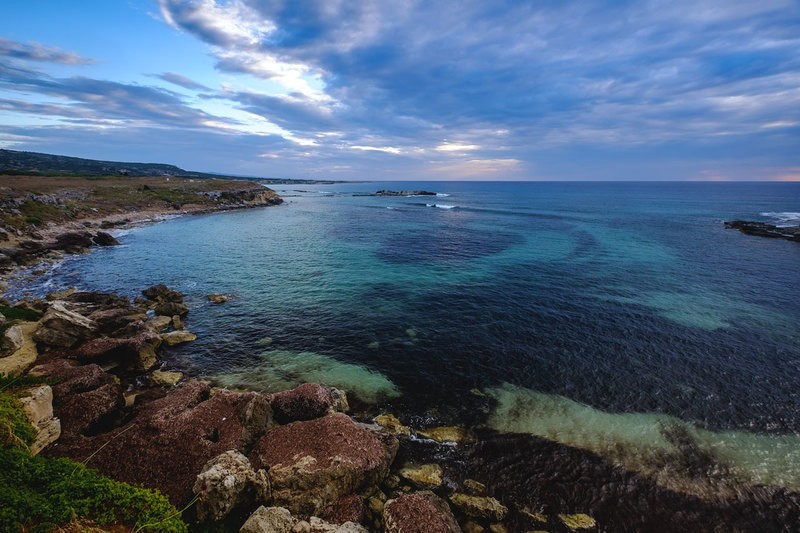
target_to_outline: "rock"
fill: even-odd
[[[158,315],[145,322],[145,326],[152,331],[156,333],[159,333],[166,329],[170,326],[172,322],[172,318],[168,316]]]
[[[38,356],[36,345],[33,339],[33,335],[39,326],[38,322],[21,322],[11,328],[18,328],[22,336],[22,342],[20,347],[11,354],[0,358],[0,374],[13,375],[18,375],[35,363]]]
[[[75,287],[70,287],[60,291],[55,291],[50,293],[46,295],[46,299],[49,301],[62,300],[68,297],[77,291]]]
[[[597,527],[596,521],[590,516],[586,514],[559,514],[558,516],[562,523],[571,531],[580,531],[593,529]]]
[[[416,432],[418,436],[438,442],[443,443],[449,442],[464,443],[474,442],[474,436],[467,430],[465,428],[453,426],[444,426],[442,427],[436,427],[423,430],[417,430]]]
[[[383,430],[357,423],[344,414],[332,413],[320,418],[274,427],[256,443],[251,454],[251,460],[255,468],[267,468],[275,504],[286,507],[298,515],[305,516],[316,515],[343,496],[354,494],[368,494],[374,490],[385,476],[399,446],[397,439]]]
[[[71,351],[70,355],[83,361],[104,360],[113,360],[125,366],[141,370],[148,370],[157,364],[156,350],[161,346],[161,337],[149,330],[144,330],[131,337],[125,338],[111,338],[105,337],[91,340],[82,344],[76,349]]]
[[[181,317],[188,315],[188,308],[185,304],[176,302],[164,301],[166,302],[156,302],[153,308],[157,314],[162,315],[169,315],[167,316],[177,315]]]
[[[507,528],[502,524],[498,523],[496,524],[492,524],[489,526],[489,530],[493,533],[508,533],[508,532]]]
[[[163,343],[169,346],[174,346],[176,345],[194,341],[197,337],[196,335],[188,331],[183,330],[179,330],[161,334],[160,337]]]
[[[98,325],[98,331],[103,334],[107,334],[113,336],[123,335],[126,331],[141,329],[139,322],[143,323],[148,320],[146,314],[131,307],[127,304],[123,307],[118,307],[104,308],[93,311],[87,316]]]
[[[291,533],[294,521],[289,510],[279,507],[268,507],[260,506],[248,519],[240,529],[240,533]]]
[[[53,247],[56,249],[67,251],[69,253],[79,253],[93,245],[92,235],[88,232],[84,231],[78,232],[69,232],[57,236],[55,245]]]
[[[331,524],[343,524],[347,522],[360,523],[364,521],[366,513],[366,508],[363,497],[356,495],[347,495],[339,499],[331,505],[325,508],[321,514],[320,518]]]
[[[309,522],[308,533],[370,533],[362,526],[352,522],[346,522],[340,525],[331,524],[317,517],[311,517],[308,522]]]
[[[185,327],[180,315],[173,315],[172,318],[172,324],[174,329],[177,330],[183,330]]]
[[[383,414],[374,418],[375,423],[386,429],[386,430],[395,435],[409,436],[411,432],[410,428],[404,425],[392,414]]]
[[[115,246],[120,244],[118,240],[110,234],[106,232],[100,231],[92,238],[93,243],[99,246],[105,247],[110,246]]]
[[[437,464],[425,464],[421,465],[405,465],[399,472],[400,477],[408,481],[417,488],[424,489],[434,489],[440,487],[443,481],[442,477],[443,473],[441,466]]]
[[[772,238],[780,238],[800,242],[800,226],[793,226],[783,227],[761,222],[736,220],[724,223],[725,229],[735,229],[748,235],[758,236]]]
[[[317,384],[303,384],[291,390],[273,394],[270,402],[275,420],[279,423],[286,424],[291,422],[309,420],[321,417],[333,411],[337,404],[337,395],[339,391]]]
[[[502,521],[508,512],[508,509],[495,499],[490,497],[471,496],[463,493],[455,493],[450,496],[450,500],[453,505],[463,513],[469,517],[489,520]]]
[[[183,378],[183,374],[180,372],[176,372],[156,370],[151,373],[150,380],[153,385],[162,386],[175,386]]]
[[[111,420],[121,417],[121,410],[124,406],[121,387],[112,375],[105,372],[97,365],[71,366],[67,361],[62,359],[34,367],[28,374],[47,378],[57,383],[52,386],[54,412],[61,422],[64,437],[91,434]]]
[[[18,325],[14,325],[7,329],[3,335],[2,339],[0,341],[0,357],[11,355],[18,350],[21,349],[24,343],[24,336],[22,327]]]
[[[461,530],[446,502],[430,491],[423,491],[414,493],[402,495],[386,502],[383,513],[386,533],[460,533]]]
[[[36,342],[49,347],[70,348],[85,340],[94,337],[97,330],[97,324],[91,320],[66,308],[63,302],[54,301],[40,321],[40,326],[33,337]]]
[[[198,474],[192,491],[199,497],[196,506],[197,517],[199,521],[211,520],[218,521],[224,518],[235,508],[246,505],[269,501],[269,484],[264,470],[254,470],[246,457],[237,451],[231,450],[223,453],[212,459],[205,464],[202,471]]]
[[[479,524],[473,521],[467,521],[464,525],[464,533],[485,533],[485,528]]]
[[[487,493],[487,487],[483,484],[475,480],[471,479],[467,479],[463,482],[463,486],[465,490],[469,495],[478,496],[485,496]]]
[[[209,294],[207,297],[210,302],[216,304],[221,304],[227,302],[229,299],[229,297],[223,294]]]
[[[45,452],[82,460],[94,453],[89,464],[105,475],[123,481],[158,489],[166,495],[175,506],[182,507],[193,497],[192,490],[197,475],[209,460],[227,451],[247,448],[247,440],[253,442],[263,434],[270,422],[268,418],[260,416],[268,406],[266,399],[258,393],[241,393],[219,390],[212,396],[210,385],[197,381],[187,381],[161,398],[142,403],[137,409],[136,415],[130,422],[107,433],[91,438],[62,438],[58,446],[48,448]],[[262,407],[253,408],[254,402]]]
[[[61,425],[59,419],[54,417],[53,406],[53,393],[50,385],[42,385],[23,392],[19,398],[27,418],[37,431],[37,436],[30,450],[32,455],[36,455],[44,448],[58,439],[61,433]]]
[[[142,295],[149,300],[154,301],[167,301],[171,302],[182,303],[184,298],[183,294],[167,287],[166,285],[158,284],[141,291]]]

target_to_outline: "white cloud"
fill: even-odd
[[[444,142],[436,147],[435,150],[441,152],[465,152],[477,150],[480,148],[478,145],[461,143],[456,143]]]

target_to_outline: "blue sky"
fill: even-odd
[[[0,147],[102,159],[172,163],[188,169],[268,177],[353,179],[584,180],[800,180],[800,3],[796,0],[489,1],[333,0],[4,0],[0,8]]]

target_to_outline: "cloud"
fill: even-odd
[[[180,74],[171,72],[160,74],[155,76],[167,82],[190,90],[199,91],[212,91],[208,87]]]
[[[6,57],[18,60],[31,61],[69,65],[86,65],[94,63],[94,60],[81,57],[76,54],[40,44],[36,43],[31,43],[25,44],[0,37],[0,57]]]

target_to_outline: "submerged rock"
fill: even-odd
[[[156,370],[151,373],[150,378],[151,383],[158,386],[175,386],[183,378],[183,374],[179,372]]]
[[[451,503],[460,511],[469,517],[499,521],[503,520],[508,512],[508,508],[503,505],[496,499],[489,497],[472,496],[461,493],[455,493],[450,496]]]
[[[451,442],[460,444],[465,443],[474,442],[475,438],[467,429],[455,426],[442,426],[416,431],[417,435],[421,437],[443,443]]]
[[[210,302],[216,304],[221,304],[226,302],[230,299],[227,295],[221,294],[209,294],[207,297],[209,301]]]
[[[193,341],[198,338],[195,334],[185,330],[179,330],[161,334],[160,337],[163,343],[169,346],[173,346]]]
[[[384,428],[391,433],[400,436],[409,436],[411,433],[410,427],[403,425],[393,414],[384,414],[375,417],[374,422]]]
[[[590,516],[586,514],[559,514],[558,516],[562,523],[571,531],[584,531],[596,528],[597,524],[595,520]]]
[[[251,454],[251,460],[256,468],[267,468],[275,504],[286,507],[300,516],[316,515],[343,496],[354,494],[367,494],[375,490],[385,476],[400,444],[396,438],[381,430],[355,422],[343,413],[333,413],[320,418],[275,427],[257,442]]]
[[[252,505],[256,503],[269,501],[269,484],[264,470],[254,470],[246,457],[237,451],[231,450],[221,454],[207,462],[204,466],[202,472],[198,474],[192,491],[199,497],[196,506],[197,518],[201,521],[208,520],[217,521],[222,519],[226,516],[235,508],[245,505]]]
[[[442,485],[443,479],[443,474],[442,467],[437,464],[425,464],[421,465],[405,465],[399,472],[400,477],[408,481],[417,488],[424,489],[435,489]]]
[[[800,242],[800,226],[795,226],[783,227],[761,222],[736,220],[724,223],[726,229],[735,229],[748,235],[758,236],[772,238],[777,238]]]
[[[393,499],[386,502],[383,513],[386,533],[461,533],[461,529],[446,502],[430,491],[423,491],[410,494],[401,495],[397,499]]]

